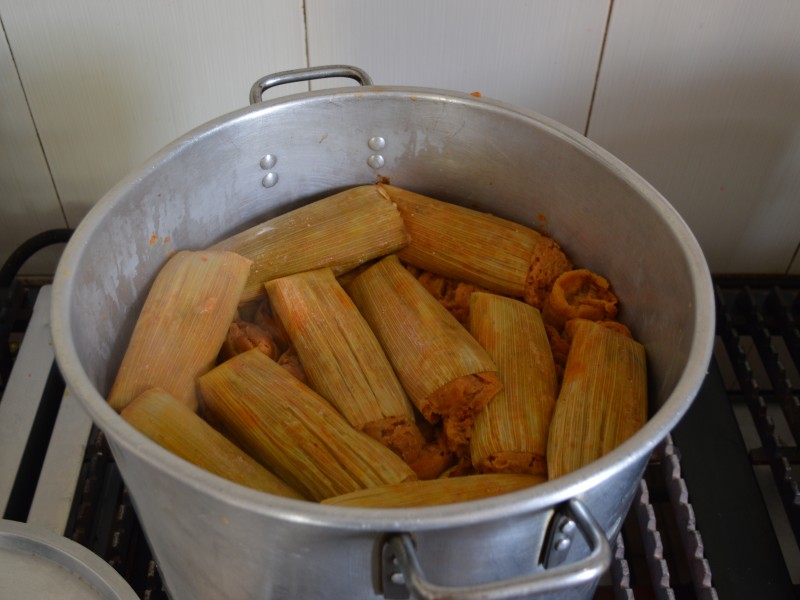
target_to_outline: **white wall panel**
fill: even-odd
[[[20,244],[30,237],[47,229],[62,228],[66,225],[38,138],[5,36],[0,34],[0,264],[4,263],[11,252]],[[57,259],[58,249],[53,249],[48,253],[39,253],[25,265],[25,273],[51,273]]]
[[[227,2],[188,0],[69,0],[0,0],[0,12],[50,167],[69,222],[72,226],[121,177],[170,141],[210,119],[247,105],[250,85],[265,73],[306,66],[302,0],[234,0]]]
[[[696,234],[714,272],[785,272],[800,241],[800,8],[800,3],[792,0],[739,1],[649,0],[619,0],[615,1],[588,135],[639,171],[672,202]]]
[[[30,233],[64,225],[59,199],[72,227],[112,184],[165,144],[207,120],[245,105],[250,84],[264,74],[311,64],[351,63],[366,69],[378,84],[427,86],[475,92],[538,111],[582,132],[586,127],[610,0],[405,0],[268,0],[197,1],[119,0],[0,0],[0,14],[9,45],[0,42],[0,193],[0,258]],[[714,271],[800,272],[800,257],[790,265],[800,240],[800,2],[795,0],[615,1],[588,135],[633,166],[669,198],[696,233]],[[267,92],[269,98],[307,87],[298,83]]]
[[[310,63],[314,65],[339,63],[352,64],[366,70],[377,84],[422,86],[474,92],[534,110],[584,132],[609,6],[608,1],[454,0],[408,0],[401,2],[389,0],[306,0]]]

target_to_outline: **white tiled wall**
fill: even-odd
[[[608,2],[505,0],[499,3],[482,0],[406,0],[402,2],[385,2],[370,0],[306,0],[310,63],[315,64],[345,63],[359,65],[370,73],[377,83],[389,85],[409,85],[451,89],[467,92],[480,91],[483,95],[534,109],[579,131],[584,132],[598,64],[609,6]]]
[[[663,193],[691,225],[713,267],[719,271],[785,271],[800,241],[800,3],[775,0],[756,2],[745,0],[646,2],[639,0],[615,1],[589,132],[589,136],[632,166]]]
[[[12,56],[4,36],[0,41],[0,260],[4,261],[19,243],[43,230],[65,227],[65,221],[40,143],[28,109],[24,91],[19,81]],[[50,262],[41,256],[36,256],[27,267],[36,270],[49,269],[56,254],[51,251]]]
[[[348,63],[363,67],[377,83],[424,86],[471,91],[536,110],[590,136],[639,171],[673,203],[695,232],[714,271],[800,272],[800,259],[794,258],[800,239],[800,34],[800,2],[793,0],[736,1],[582,0],[247,0],[136,0],[0,0],[0,16],[6,37],[0,45],[0,261],[27,236],[50,227],[74,226],[111,185],[166,143],[207,120],[246,105],[249,86],[263,74],[310,65]],[[267,97],[305,89],[296,84],[267,92]],[[47,270],[45,260],[28,268]]]

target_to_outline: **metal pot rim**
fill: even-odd
[[[77,228],[64,251],[55,276],[53,289],[52,332],[56,358],[70,389],[111,441],[140,456],[149,464],[190,486],[247,510],[305,524],[354,530],[393,531],[447,528],[549,509],[572,498],[577,498],[629,464],[650,453],[675,425],[690,406],[702,383],[712,354],[714,333],[714,308],[711,277],[700,247],[686,224],[670,204],[637,173],[601,147],[565,126],[537,113],[498,101],[463,93],[433,88],[400,86],[371,86],[341,88],[294,94],[228,113],[192,130],[165,147],[115,185],[90,211]],[[635,188],[659,213],[666,223],[681,240],[695,288],[695,305],[686,307],[694,312],[696,330],[686,368],[668,398],[637,434],[606,456],[570,474],[532,488],[484,500],[414,509],[356,509],[324,505],[272,496],[232,483],[192,465],[149,440],[120,418],[95,388],[79,362],[72,337],[69,333],[69,299],[75,281],[70,276],[80,261],[88,236],[122,192],[176,153],[218,129],[251,119],[261,118],[283,105],[312,99],[334,101],[345,96],[400,98],[451,102],[512,115],[516,118],[534,122],[572,145],[577,146]]]

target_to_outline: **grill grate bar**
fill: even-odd
[[[747,285],[738,296],[743,308],[743,313],[750,325],[749,332],[752,337],[760,358],[766,370],[775,399],[783,410],[786,419],[795,441],[800,439],[800,402],[793,392],[791,383],[778,351],[773,341],[771,330],[767,323],[767,319],[760,307],[753,290]],[[777,291],[773,288],[771,295],[775,295]]]
[[[795,317],[792,311],[792,305],[786,300],[786,293],[778,286],[772,286],[770,289],[765,301],[765,308],[767,312],[775,318],[779,334],[783,339],[795,364],[800,366],[800,326],[797,321],[799,317]],[[800,295],[798,295],[794,303],[795,309],[800,305]]]
[[[614,583],[614,596],[616,600],[635,600],[635,596],[631,584],[631,571],[630,566],[626,557],[625,543],[622,535],[619,535],[614,546],[614,554],[610,570],[611,576]]]
[[[716,600],[718,596],[716,591],[712,584],[712,575],[709,563],[704,554],[705,550],[701,534],[697,529],[694,510],[689,501],[689,493],[686,481],[682,478],[679,458],[671,436],[669,434],[661,446],[662,463],[662,472],[669,496],[671,505],[675,513],[678,529],[688,562],[696,597],[701,600]]]
[[[136,515],[129,495],[110,452],[104,434],[94,427],[87,447],[85,463],[81,475],[82,483],[74,500],[74,512],[66,531],[66,536],[88,547],[101,556],[122,575],[141,598],[151,600],[167,600],[168,596]]]
[[[640,480],[634,502],[635,509],[641,531],[654,593],[659,600],[674,600],[675,594],[670,585],[670,572],[667,562],[664,558],[664,548],[656,520],[655,511],[650,501],[649,489],[645,480]]]
[[[750,453],[754,464],[767,464],[770,468],[795,538],[800,542],[800,489],[792,471],[791,457],[797,458],[796,446],[785,444],[776,430],[776,424],[769,412],[769,403],[779,406],[794,440],[800,439],[800,405],[792,383],[788,378],[780,356],[772,340],[772,333],[783,333],[788,329],[790,336],[786,343],[787,348],[796,347],[794,316],[785,308],[798,306],[798,299],[790,303],[783,299],[789,292],[771,285],[766,291],[751,285],[736,286],[732,291],[718,283],[715,288],[717,299],[718,333],[736,371],[741,396],[748,407],[761,443],[761,448]],[[763,365],[768,379],[759,385],[742,342],[745,335],[751,338],[757,354],[752,357]],[[775,309],[779,312],[766,316],[768,312]],[[767,388],[772,393],[764,393],[761,388]]]

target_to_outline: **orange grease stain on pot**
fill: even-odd
[[[159,240],[158,232],[153,232],[149,239],[149,244],[151,247],[157,244]],[[161,242],[164,246],[165,245],[171,242],[171,237],[169,235],[162,237]]]

